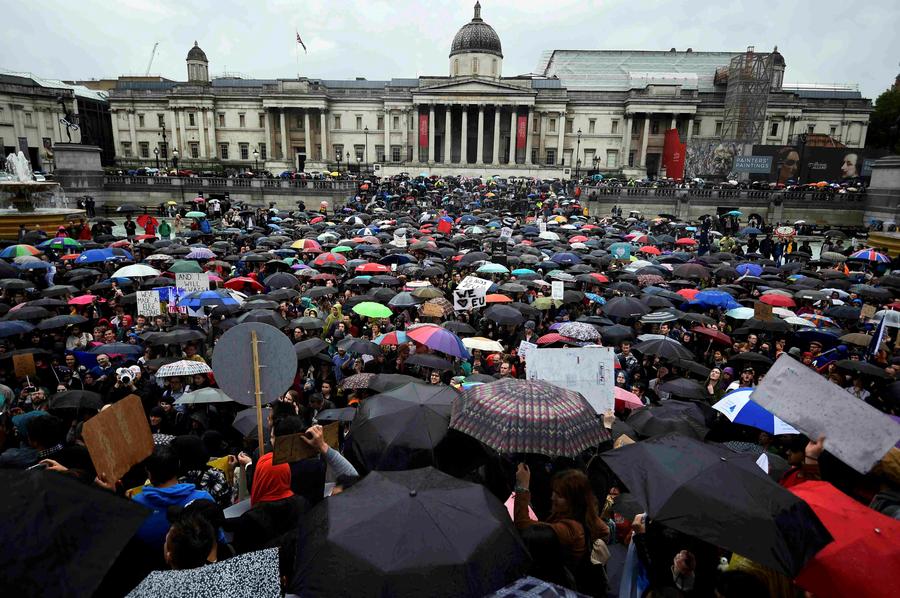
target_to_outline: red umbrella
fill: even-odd
[[[127,240],[121,240],[111,243],[109,247],[118,248],[130,248],[131,244],[131,242]]]
[[[381,273],[386,273],[391,271],[389,267],[385,265],[377,263],[367,263],[356,267],[356,272],[361,273],[368,273],[372,274]]]
[[[699,289],[692,289],[688,288],[686,289],[682,289],[676,292],[683,297],[688,300],[693,300],[700,291]]]
[[[74,297],[68,301],[68,305],[88,305],[92,304],[95,299],[103,300],[96,296],[89,294]]]
[[[689,246],[696,245],[697,243],[696,239],[690,238],[680,238],[676,240],[676,245]]]
[[[619,387],[614,387],[615,403],[615,407],[618,409],[633,409],[643,407],[644,405],[640,398],[637,395]]]
[[[149,240],[153,239],[153,240],[157,239],[156,235],[148,234],[144,234],[142,235],[136,235],[132,240],[139,241]]]
[[[887,595],[900,586],[900,522],[860,504],[826,482],[812,481],[791,487],[790,491],[794,493],[809,505],[835,540],[817,553],[804,567],[794,581],[801,587],[821,597],[852,596],[856,598],[874,598]]]
[[[344,266],[347,262],[347,258],[338,253],[328,252],[319,255],[314,261],[314,265],[318,266],[331,265]]]
[[[654,246],[647,245],[642,247],[638,249],[638,253],[639,252],[647,254],[657,255],[661,254],[660,249]]]
[[[598,273],[590,273],[589,275],[593,278],[594,278],[596,282],[601,283],[608,283],[609,279],[606,275]]]
[[[554,332],[551,332],[540,337],[536,340],[538,345],[547,345],[559,342],[574,344],[580,343],[578,340],[573,338],[564,336]]]
[[[581,235],[578,235],[571,237],[568,239],[569,243],[583,243],[587,241],[588,237]]]
[[[248,277],[235,277],[225,282],[224,286],[229,289],[236,290],[240,290],[246,286],[249,286],[256,290],[261,291],[265,288],[258,281]]]
[[[692,328],[692,332],[703,335],[709,338],[713,341],[728,346],[732,345],[732,338],[718,330],[706,327],[698,327],[700,326]]]
[[[140,214],[136,219],[136,223],[146,230],[148,222],[152,223],[153,227],[158,226],[158,220],[152,216],[148,214]]]
[[[314,217],[310,222],[310,224],[316,224],[324,221],[324,217],[320,216],[316,216],[318,217]]]
[[[760,297],[760,302],[776,307],[795,307],[796,305],[795,301],[790,297],[774,293],[770,294],[765,294]]]

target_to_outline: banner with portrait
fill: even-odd
[[[425,113],[419,113],[419,148],[428,148],[429,144],[429,114]]]
[[[751,180],[764,181],[781,184],[803,184],[823,181],[838,182],[871,176],[871,163],[888,153],[883,150],[875,150],[859,148],[813,147],[802,147],[794,145],[753,145],[752,156],[772,156],[771,170],[764,174],[751,174]]]
[[[528,128],[527,116],[519,115],[517,119],[516,145],[516,149],[526,149],[527,126]]]
[[[732,142],[704,139],[692,139],[687,145],[685,153],[685,173],[684,178],[688,179],[699,178],[717,180],[723,180],[736,178],[737,174],[734,170],[735,157],[745,154],[745,148],[749,150],[750,146]]]

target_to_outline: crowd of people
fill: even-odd
[[[340,532],[342,518],[390,518],[375,498],[365,513],[351,501],[374,491],[378,472],[431,467],[490,493],[527,560],[504,572],[504,557],[496,555],[491,587],[472,582],[468,590],[441,588],[444,565],[408,572],[424,595],[477,595],[531,575],[563,595],[756,597],[837,596],[825,577],[799,574],[803,564],[816,561],[817,545],[794,570],[779,568],[670,523],[625,482],[609,456],[674,434],[730,454],[767,458],[757,475],[772,495],[824,480],[877,520],[900,519],[900,450],[892,448],[868,474],[853,470],[829,452],[829,439],[742,423],[715,407],[731,393],[756,388],[774,362],[786,355],[887,416],[900,417],[899,282],[889,255],[839,244],[835,234],[820,256],[788,234],[714,234],[715,221],[679,222],[672,217],[588,216],[574,191],[558,181],[396,177],[361,181],[358,194],[339,210],[221,205],[204,213],[182,210],[174,227],[147,214],[126,223],[126,236],[114,236],[111,224],[77,223],[51,237],[28,231],[0,252],[0,467],[23,475],[77,479],[86,499],[99,491],[146,507],[145,517],[81,595],[112,596],[137,592],[158,571],[201,570],[276,547],[281,591],[301,595],[339,594],[343,575],[352,579],[362,553],[389,551],[380,537],[357,537],[336,569],[332,592],[309,588],[318,571],[336,566],[305,548]],[[534,348],[613,348],[615,408],[587,418],[592,444],[567,453],[507,448],[463,431],[456,418],[494,386],[512,402],[533,390],[527,363]],[[263,410],[264,438],[258,439],[256,409],[230,399],[219,387],[211,365],[218,342],[227,331],[249,321],[280,329],[294,345],[298,367],[290,387]],[[82,432],[87,421],[133,394],[139,397],[155,444],[152,454],[118,480],[97,473]],[[175,288],[177,273],[207,273],[209,291],[160,293],[159,313],[141,312],[138,291]],[[276,465],[272,456],[280,438],[299,434],[313,457]],[[386,403],[386,397],[430,407],[438,415],[409,418],[366,406]],[[491,281],[482,301],[459,305],[454,290],[473,288],[468,277]],[[461,514],[439,522],[473,541],[488,542]],[[400,595],[385,575],[372,574],[362,595]],[[888,595],[889,587],[858,587],[857,596]],[[5,570],[16,550],[4,545]],[[892,545],[887,563],[897,563],[898,545]],[[221,595],[253,595],[247,586]],[[489,560],[489,547],[467,558]],[[336,421],[339,441],[325,439]],[[699,500],[691,517],[703,522]],[[398,527],[418,525],[412,515]]]

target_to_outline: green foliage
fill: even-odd
[[[889,149],[900,154],[900,86],[884,91],[876,100],[874,110],[871,116],[868,130],[866,143],[867,147],[882,149]]]

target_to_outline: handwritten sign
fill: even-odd
[[[421,315],[427,317],[433,317],[440,318],[444,316],[444,311],[441,305],[435,303],[427,302],[421,306]]]
[[[875,306],[867,304],[863,304],[860,314],[860,318],[864,320],[872,319],[875,315],[877,310]]]
[[[24,354],[17,354],[13,355],[13,364],[16,377],[21,378],[28,376],[32,376],[36,374],[36,368],[34,360],[34,355],[30,353],[26,353]]]
[[[273,459],[273,465],[278,465],[286,463],[290,463],[314,457],[318,454],[316,450],[303,440],[305,433],[294,434],[276,437]],[[337,446],[338,442],[338,422],[335,422],[323,427],[323,436],[327,445],[331,447]]]
[[[563,281],[552,281],[551,296],[552,300],[560,300],[560,301],[564,299],[564,285]]]
[[[394,232],[392,244],[397,247],[407,247],[407,242],[406,229],[400,229]]]
[[[522,340],[519,345],[517,351],[518,356],[523,360],[527,360],[529,354],[535,350],[538,349],[538,345]]]
[[[454,311],[470,311],[474,309],[478,309],[486,305],[486,295],[493,282],[473,276],[467,276],[461,281],[459,285],[454,291]]]
[[[209,290],[209,275],[204,272],[200,273],[176,273],[176,285],[179,289],[183,289],[186,293],[190,293]]]
[[[538,348],[530,350],[526,362],[526,378],[530,380],[542,380],[567,389],[578,392],[584,396],[598,414],[614,407],[614,373],[613,352],[611,348],[599,347],[584,348],[562,348],[544,349]]]
[[[782,354],[766,375],[763,381],[751,395],[753,401],[811,438],[826,437],[825,449],[858,472],[865,474],[900,440],[900,425],[881,412],[855,397],[839,386],[831,382],[787,355]]]
[[[508,243],[510,242],[513,232],[511,228],[507,227],[502,227],[500,237],[499,236],[500,241],[504,241]]]
[[[161,309],[159,295],[154,289],[149,291],[137,291],[136,293],[137,311],[138,315],[153,316],[161,315]]]
[[[754,318],[758,320],[765,321],[769,321],[773,320],[773,311],[772,306],[762,302],[758,301],[754,305]]]
[[[83,426],[83,437],[96,471],[110,481],[118,480],[135,465],[147,458],[153,451],[153,439],[140,397],[132,394],[119,401],[90,419]]]

